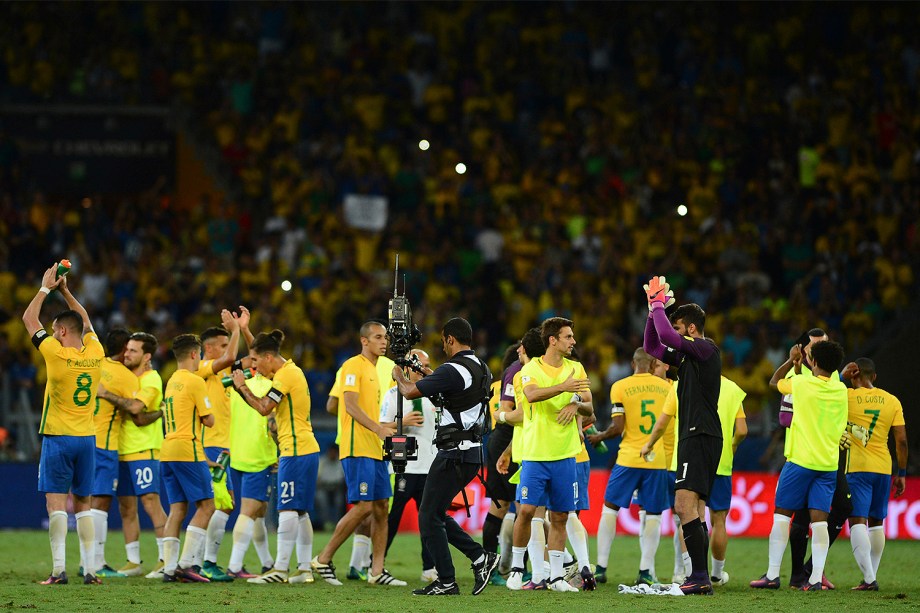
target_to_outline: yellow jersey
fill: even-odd
[[[107,450],[118,450],[122,419],[130,420],[130,417],[124,416],[122,411],[110,402],[96,397],[94,418],[97,448]],[[138,378],[122,363],[107,357],[103,361],[101,371],[101,381],[104,388],[109,392],[120,397],[133,399],[139,388]]]
[[[340,447],[340,439],[343,426],[343,414],[345,410],[342,397],[341,388],[341,376],[342,370],[340,366],[336,373],[334,383],[329,393],[329,397],[333,397],[337,399],[336,426],[336,435],[335,444]]]
[[[514,425],[512,440],[512,461],[517,464],[521,464],[524,445],[524,434],[523,421]],[[523,392],[522,374],[519,370],[513,377],[513,383],[515,402],[515,409],[521,409],[523,414],[527,414],[530,410],[530,406]]]
[[[210,429],[201,425],[199,437],[204,447],[216,447],[229,449],[230,443],[230,422],[231,418],[230,399],[231,386],[224,387],[221,380],[225,376],[230,376],[231,368],[229,367],[215,373],[212,367],[214,360],[202,360],[196,373],[200,377],[205,380],[208,398],[211,402],[214,419],[214,425]]]
[[[746,417],[743,408],[742,404],[746,394],[736,383],[722,375],[720,389],[720,394],[717,407],[722,428],[722,450],[716,475],[723,476],[731,476],[733,467],[733,447],[734,430],[736,419]]]
[[[676,454],[675,453],[677,438],[677,432],[675,428],[676,418],[672,413],[672,418],[669,422],[662,437],[663,443],[662,447],[665,457],[665,466],[670,470],[676,470]],[[677,382],[668,380],[669,389],[668,396],[664,402],[667,403],[673,392],[675,395],[673,400],[676,404],[676,390]],[[672,463],[675,468],[671,469]]]
[[[561,393],[549,399],[529,404],[528,409],[524,411],[524,420],[523,461],[554,461],[578,456],[582,445],[575,420],[564,426],[556,422],[559,413],[572,399],[572,393]],[[555,367],[546,363],[541,357],[533,359],[521,369],[521,377],[522,391],[533,384],[541,388],[552,387],[565,381],[574,370],[574,378],[587,378],[583,364],[563,358],[561,366]]]
[[[356,421],[345,409],[344,394],[348,392],[358,393],[358,406],[374,423],[378,422],[380,413],[381,387],[376,366],[360,354],[349,359],[342,365],[339,408],[341,428],[340,457],[365,457],[382,460],[383,456],[382,442],[375,432],[369,430]]]
[[[625,423],[616,463],[624,467],[661,470],[667,468],[663,436],[654,447],[654,460],[648,463],[639,453],[655,425],[658,413],[663,405],[671,389],[668,381],[655,376],[650,373],[639,373],[617,381],[611,386],[610,395],[613,416],[620,414],[624,416]]]
[[[494,428],[494,424],[498,423],[498,415],[501,404],[501,394],[502,380],[496,380],[491,384],[490,391],[490,400],[489,404],[492,422]]]
[[[287,360],[283,366],[276,371],[272,379],[272,386],[266,395],[278,404],[275,409],[278,431],[278,445],[281,456],[301,456],[319,452],[319,447],[314,435],[310,418],[311,402],[307,382],[303,371],[291,360]]]
[[[135,424],[129,419],[122,419],[119,441],[119,461],[130,461],[146,459],[158,459],[164,436],[163,429],[163,419],[161,418],[146,426],[140,427]],[[143,402],[145,406],[145,412],[153,412],[161,409],[163,394],[163,387],[162,378],[156,370],[148,370],[138,377],[139,388],[135,397]]]
[[[865,427],[869,433],[869,440],[866,446],[854,441],[851,445],[847,460],[847,473],[862,472],[892,474],[892,460],[888,446],[888,440],[892,426],[905,426],[902,404],[895,396],[879,388],[848,389],[848,421]]]
[[[201,417],[210,415],[212,411],[204,380],[196,374],[184,369],[179,369],[169,378],[164,395],[165,409],[165,426],[166,434],[161,451],[161,461],[192,462],[205,461],[203,447],[197,435]]]
[[[39,434],[47,435],[95,436],[94,416],[96,392],[101,376],[101,368],[104,357],[104,350],[95,333],[91,331],[84,335],[82,348],[63,347],[60,342],[40,329],[35,336],[37,346],[45,361],[47,377]]]
[[[665,400],[662,408],[662,412],[670,416],[671,420],[663,437],[670,437],[671,443],[671,455],[666,465],[669,471],[675,472],[677,463],[677,447],[679,435],[679,431],[677,427],[677,392],[678,382],[674,382]],[[665,452],[666,457],[668,452]]]

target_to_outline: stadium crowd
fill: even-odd
[[[192,110],[235,178],[242,198],[178,210],[170,185],[118,198],[90,195],[81,207],[32,183],[14,141],[0,133],[0,310],[11,316],[28,298],[48,257],[70,257],[80,272],[78,285],[102,331],[118,323],[169,338],[182,330],[202,330],[222,306],[245,301],[289,333],[296,362],[327,380],[349,353],[350,333],[369,314],[382,315],[395,251],[401,252],[411,297],[427,340],[437,342],[437,324],[457,311],[473,322],[479,352],[496,362],[499,350],[534,322],[559,313],[581,321],[581,356],[598,392],[627,373],[646,308],[629,290],[655,270],[668,270],[671,285],[712,314],[707,330],[722,345],[725,371],[749,392],[753,417],[769,391],[764,383],[800,331],[819,324],[849,348],[859,347],[887,317],[905,306],[918,254],[918,152],[917,73],[920,51],[909,6],[823,5],[691,5],[615,4],[552,5],[539,12],[520,4],[389,4],[381,11],[366,4],[100,4],[93,13],[65,3],[9,3],[0,8],[3,52],[0,86],[7,103],[181,104]],[[339,206],[347,194],[386,196],[390,215],[384,232],[350,228]],[[3,368],[12,368],[29,342],[12,316],[2,325]],[[110,31],[87,42],[78,31]],[[82,24],[61,33],[58,23]]]

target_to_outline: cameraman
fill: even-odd
[[[419,526],[424,546],[433,557],[439,578],[424,588],[413,591],[415,595],[451,595],[460,593],[448,545],[453,545],[471,560],[475,578],[473,596],[484,590],[500,560],[497,554],[486,551],[467,534],[447,512],[452,501],[474,477],[481,466],[481,438],[488,402],[491,374],[486,364],[477,358],[471,348],[472,328],[464,318],[452,318],[442,328],[443,349],[449,360],[419,382],[410,382],[398,367],[392,372],[400,392],[406,399],[443,397],[443,405],[437,429],[436,441],[439,451],[431,465],[423,492],[419,518]]]

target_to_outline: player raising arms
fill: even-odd
[[[686,547],[691,559],[693,572],[680,587],[685,594],[712,594],[708,563],[708,531],[704,524],[705,502],[709,497],[716,474],[722,447],[722,430],[717,407],[720,389],[721,363],[720,352],[714,342],[704,336],[705,312],[698,304],[685,304],[676,309],[669,319],[665,312],[665,305],[672,300],[664,277],[654,277],[649,283],[646,290],[650,311],[645,330],[644,349],[654,357],[678,368],[678,420],[677,473],[675,483],[675,508],[681,520]]]
[[[850,539],[854,556],[863,575],[863,581],[852,589],[858,591],[878,591],[877,571],[885,544],[884,520],[887,515],[889,495],[891,488],[891,471],[892,463],[888,445],[889,435],[894,437],[898,468],[894,481],[896,497],[904,493],[908,451],[907,438],[903,410],[900,402],[894,395],[874,386],[876,371],[874,362],[867,358],[859,358],[844,369],[843,376],[851,378],[852,389],[848,390],[848,420],[868,430],[868,443],[864,446],[853,442],[849,449],[846,477],[852,494],[853,510],[850,519]]]
[[[259,374],[271,380],[272,386],[262,398],[258,398],[246,384],[242,371],[233,371],[234,388],[246,402],[265,417],[275,411],[278,428],[278,440],[280,455],[278,471],[278,508],[279,512],[277,553],[274,568],[263,575],[248,579],[249,583],[263,584],[287,582],[294,583],[310,583],[314,580],[310,565],[312,557],[313,529],[309,514],[313,509],[319,460],[319,447],[314,435],[310,418],[310,397],[306,378],[302,370],[291,360],[284,359],[279,352],[285,334],[280,330],[274,330],[270,333],[260,333],[252,342],[251,349],[254,365]],[[296,543],[299,570],[289,577],[289,564]]]
[[[161,463],[163,482],[171,505],[164,532],[164,582],[186,581],[197,582],[210,582],[200,572],[206,528],[214,509],[212,480],[198,433],[199,424],[209,427],[213,426],[214,420],[204,380],[195,374],[199,370],[201,344],[197,335],[183,334],[173,338],[172,350],[178,364],[178,369],[169,380],[164,394],[166,435],[162,446]],[[196,511],[188,526],[181,561],[179,557],[179,534],[191,500],[196,505]]]
[[[57,277],[56,265],[45,270],[39,290],[24,312],[22,320],[33,343],[46,361],[47,379],[39,431],[43,438],[39,471],[38,490],[45,493],[53,564],[51,575],[42,584],[66,584],[65,560],[67,525],[67,499],[69,491],[73,494],[81,556],[85,563],[84,584],[102,583],[95,575],[95,532],[90,508],[95,469],[95,431],[93,416],[104,351],[93,329],[87,312],[68,289],[65,277]],[[39,319],[41,308],[47,296],[55,289],[59,290],[69,309],[58,314],[52,322],[52,335],[48,335]]]

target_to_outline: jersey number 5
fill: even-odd
[[[656,422],[656,416],[654,412],[648,409],[649,406],[654,405],[655,400],[641,400],[641,418],[649,417],[650,422],[647,428],[644,424],[640,424],[639,428],[640,432],[647,435],[651,434]]]

